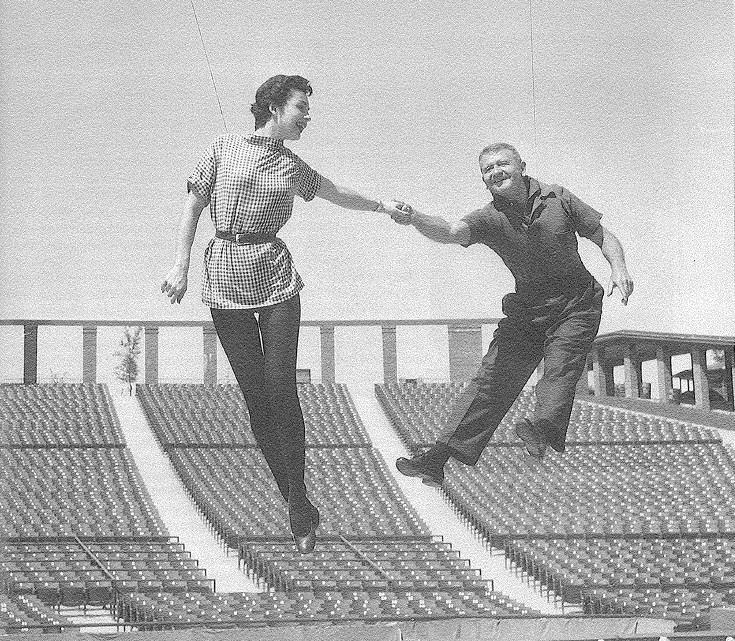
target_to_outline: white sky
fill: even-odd
[[[730,0],[546,0],[532,4],[536,127],[533,120],[529,3],[423,0],[354,2],[327,0],[313,2],[194,0],[230,132],[252,131],[249,104],[259,83],[275,73],[299,73],[312,81],[312,124],[292,149],[322,174],[373,197],[405,199],[421,210],[456,219],[489,200],[477,170],[477,153],[486,143],[503,139],[516,145],[527,162],[529,173],[544,181],[563,184],[604,214],[604,223],[622,240],[637,289],[627,309],[611,298],[605,308],[602,331],[641,329],[690,333],[735,334],[733,235],[733,8]],[[199,297],[201,254],[213,230],[205,210],[193,251],[189,293],[181,306],[169,307],[158,288],[173,259],[175,229],[188,175],[202,149],[224,130],[189,1],[105,3],[4,2],[1,42],[0,201],[0,318],[208,319]],[[298,202],[283,233],[307,286],[302,295],[303,318],[427,318],[499,316],[501,295],[512,289],[512,278],[489,248],[440,247],[383,217],[337,209],[319,200]],[[582,255],[591,270],[604,285],[609,272],[597,249],[582,239]]]

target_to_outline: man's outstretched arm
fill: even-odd
[[[450,222],[439,216],[432,216],[418,212],[409,205],[402,204],[400,213],[391,213],[391,218],[396,222],[403,225],[412,225],[424,236],[436,242],[444,244],[455,244],[468,245],[470,241],[470,227],[465,221]]]
[[[615,235],[601,224],[596,231],[590,236],[590,240],[600,247],[602,253],[610,265],[611,269],[611,274],[609,282],[606,289],[607,296],[610,296],[615,288],[617,287],[622,297],[622,301],[623,305],[627,305],[629,296],[632,294],[634,285],[626,266],[624,252],[622,245]]]

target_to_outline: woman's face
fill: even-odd
[[[283,107],[277,108],[273,116],[277,126],[277,130],[276,134],[278,138],[290,140],[298,140],[310,120],[309,111],[309,100],[307,95],[303,91],[292,90],[289,98]]]

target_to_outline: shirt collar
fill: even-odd
[[[266,147],[271,147],[275,148],[284,147],[283,139],[274,138],[260,135],[251,134],[245,138],[250,143]]]
[[[525,178],[528,189],[528,203],[534,200],[536,196],[540,194],[547,195],[542,192],[544,192],[543,185],[539,181],[532,177],[528,176]]]
[[[512,202],[497,196],[493,198],[493,205],[495,209],[504,213],[510,213],[522,216],[524,215],[524,211],[528,209],[529,205],[533,201],[540,189],[540,183],[535,179],[524,175],[523,179],[526,185],[528,196],[524,207],[519,203]]]

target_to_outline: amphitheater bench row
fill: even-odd
[[[249,414],[240,390],[234,385],[137,385],[137,395],[160,444],[166,449],[170,447],[256,447],[257,445],[250,429]],[[298,384],[298,393],[306,427],[307,447],[370,447],[369,439],[344,384]]]
[[[48,385],[0,384],[0,448],[15,447],[123,447],[125,444],[107,387],[101,384],[56,384]]]
[[[576,400],[574,404],[567,435],[567,445],[631,444],[656,443],[718,443],[722,440],[714,429],[656,416],[649,416],[619,408],[614,408],[587,401]],[[431,384],[414,383],[406,384],[375,384],[376,395],[400,437],[409,450],[417,452],[433,444],[446,425],[452,407],[468,384],[455,382],[446,384],[435,383]],[[533,412],[535,405],[533,390],[527,389],[521,393],[499,425],[488,446],[522,446],[514,431],[516,423]]]
[[[491,545],[503,549],[511,565],[563,601],[582,604],[587,613],[610,612],[639,615],[664,615],[682,626],[698,626],[713,606],[731,602],[735,580],[735,456],[713,429],[576,400],[570,421],[568,447],[563,455],[550,450],[541,462],[531,460],[513,433],[514,423],[534,410],[533,390],[525,390],[508,412],[476,466],[466,466],[452,459],[447,467],[443,490],[458,516]],[[453,406],[464,388],[463,384],[410,384],[376,385],[376,394],[399,435],[413,454],[424,450],[444,428]]]
[[[354,592],[374,594],[394,590],[424,594],[439,590],[473,593],[484,603],[492,595],[487,582],[444,545],[430,540],[428,528],[400,492],[380,454],[371,447],[345,385],[299,385],[299,393],[307,416],[316,416],[316,408],[330,408],[319,415],[320,424],[307,440],[307,486],[321,514],[318,549],[307,559],[297,554],[290,538],[286,507],[259,449],[250,446],[249,428],[243,436],[245,408],[237,388],[229,386],[150,386],[140,390],[143,407],[173,465],[193,500],[227,545],[238,549],[238,557],[248,572],[272,590],[289,594],[295,591],[313,594]],[[232,423],[227,423],[226,416],[236,416],[237,434]],[[345,425],[360,429],[343,430]],[[313,426],[307,423],[307,435]]]

